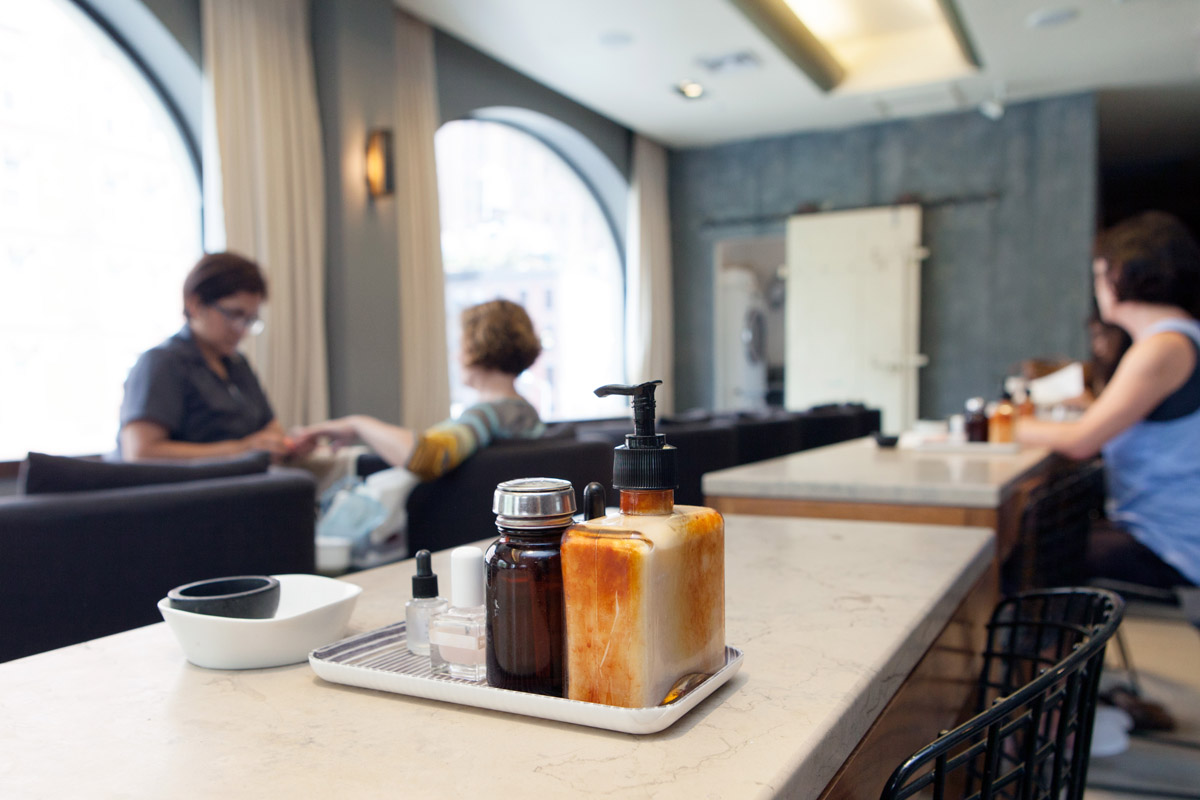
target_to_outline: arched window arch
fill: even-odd
[[[461,309],[499,296],[521,303],[529,312],[543,340],[544,355],[519,381],[518,388],[537,408],[544,419],[576,419],[620,415],[625,407],[620,398],[595,398],[594,387],[624,380],[623,354],[625,281],[621,252],[612,221],[591,187],[562,155],[539,138],[514,125],[493,120],[471,119],[446,122],[436,135],[452,405],[455,413],[471,400],[460,378],[458,359]]]
[[[0,374],[6,379],[0,402],[0,461],[19,459],[30,449],[67,454],[107,452],[114,448],[124,378],[138,354],[162,340],[181,325],[181,279],[201,252],[201,200],[197,173],[182,135],[152,85],[126,53],[94,22],[69,0],[6,4],[0,22],[0,342]]]

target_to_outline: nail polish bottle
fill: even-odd
[[[430,622],[429,633],[431,668],[433,673],[478,682],[486,681],[486,641],[484,595],[484,574],[483,551],[477,546],[456,547],[451,554],[451,601],[448,609],[433,616]]]
[[[432,572],[430,551],[423,549],[416,553],[416,573],[412,579],[413,598],[406,603],[406,629],[407,647],[410,652],[417,655],[430,655],[429,637],[429,624],[433,615],[445,611],[448,607],[448,601],[438,595],[438,579],[436,574]]]

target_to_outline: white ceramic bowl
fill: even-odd
[[[310,651],[343,637],[361,587],[350,583],[316,575],[287,574],[274,576],[280,581],[280,602],[275,617],[268,619],[245,619],[198,614],[172,608],[166,597],[157,602],[160,612],[181,646],[188,661],[198,666],[213,669],[247,669],[279,666],[306,661]]]

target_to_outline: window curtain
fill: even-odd
[[[626,361],[627,378],[632,384],[660,378],[664,383],[655,391],[659,415],[674,413],[673,295],[669,213],[667,191],[667,153],[663,147],[641,136],[635,136],[633,146],[632,175],[627,232]]]
[[[434,141],[439,121],[436,93],[432,29],[426,24],[400,11],[396,15],[397,72],[397,110],[395,141],[396,210],[398,215],[401,360],[400,383],[403,425],[419,431],[446,418],[450,405],[443,270],[440,238],[441,232]]]
[[[204,67],[211,86],[212,119],[220,167],[220,205],[224,210],[225,247],[257,261],[267,275],[269,297],[263,314],[268,323],[264,333],[243,343],[281,422],[286,426],[318,421],[328,417],[324,297],[324,235],[325,227],[323,159],[309,30],[308,0],[203,0]]]

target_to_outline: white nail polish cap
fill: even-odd
[[[460,608],[470,608],[484,605],[484,576],[483,551],[477,546],[462,546],[454,549],[451,554],[451,605]]]

